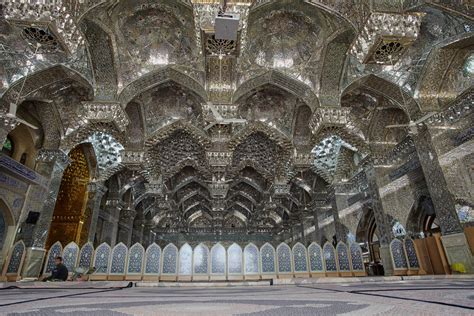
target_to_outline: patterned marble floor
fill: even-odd
[[[0,289],[0,315],[186,315],[404,315],[474,315],[474,280],[419,280],[415,281],[387,282],[375,284],[334,284],[238,287],[224,288],[140,288],[110,289]]]

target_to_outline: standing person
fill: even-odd
[[[58,255],[55,259],[55,266],[52,272],[51,276],[48,277],[42,280],[45,282],[48,281],[66,281],[68,277],[68,271],[67,267],[63,264],[63,258],[59,256]]]

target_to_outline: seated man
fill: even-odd
[[[67,267],[63,264],[63,260],[62,257],[58,256],[55,259],[55,267],[53,268],[51,276],[50,276],[46,278],[42,280],[44,281],[66,281],[68,277],[68,271]]]

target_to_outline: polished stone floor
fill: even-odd
[[[200,288],[178,287],[142,288],[138,287],[126,288],[47,288],[0,289],[0,315],[286,315],[474,315],[474,280],[418,280],[411,281],[388,282],[368,284],[325,284],[257,286],[243,287]]]

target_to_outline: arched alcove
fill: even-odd
[[[83,224],[88,222],[88,218],[92,215],[86,207],[88,198],[88,185],[90,181],[92,173],[89,161],[92,157],[88,148],[89,144],[81,144],[72,149],[68,155],[71,162],[64,172],[55,206],[50,230],[47,243],[47,247],[57,241],[59,241],[64,244],[74,241],[80,245],[87,243],[89,226]]]
[[[380,244],[378,236],[377,225],[376,225],[374,213],[372,209],[366,208],[368,209],[364,209],[363,213],[358,225],[356,233],[356,242],[360,244],[364,242],[363,250],[364,252],[368,251],[370,258],[372,262],[381,260],[379,248],[380,248]]]
[[[415,204],[410,212],[407,222],[407,230],[410,235],[418,235],[422,233],[423,235],[428,236],[440,232],[440,228],[438,220],[436,217],[436,215],[433,203],[430,197],[426,196],[421,196]]]

